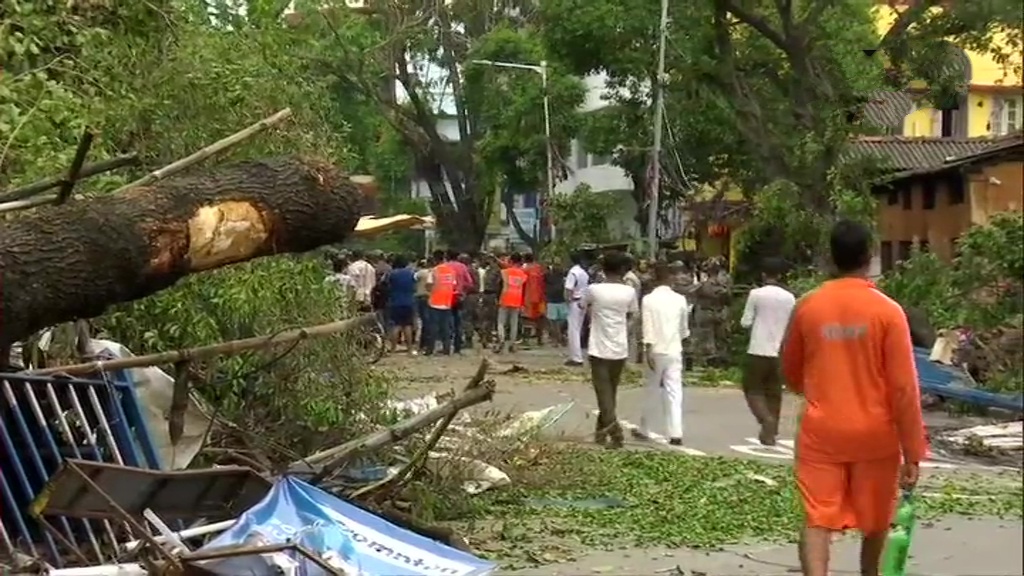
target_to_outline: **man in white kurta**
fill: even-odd
[[[660,424],[666,427],[666,434],[671,445],[682,445],[683,427],[683,392],[682,388],[683,354],[682,341],[689,337],[689,316],[690,308],[686,297],[670,288],[672,272],[666,264],[660,264],[655,267],[654,282],[656,286],[641,302],[642,332],[647,366],[645,409],[638,432],[641,437],[653,438],[656,431],[651,428]]]

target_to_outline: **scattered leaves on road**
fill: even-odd
[[[479,497],[479,504],[473,506],[472,519],[459,522],[461,531],[480,550],[513,566],[567,561],[587,549],[617,549],[651,546],[713,548],[742,542],[789,541],[794,540],[802,517],[789,466],[744,459],[687,456],[663,451],[605,451],[563,445],[514,475],[513,487]],[[947,514],[1021,516],[1020,488],[988,487],[982,478],[934,478],[923,488],[922,515],[926,518]]]

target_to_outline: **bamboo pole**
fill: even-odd
[[[11,190],[0,195],[0,203],[8,203],[29,198],[46,191],[61,186],[65,181],[65,176],[60,176],[39,181]],[[85,164],[79,172],[76,182],[123,167],[137,165],[139,160],[136,154],[132,153],[93,163]]]
[[[195,348],[106,361],[96,361],[27,371],[31,375],[52,375],[56,374],[77,375],[122,369],[145,367],[189,361],[200,361],[218,356],[239,354],[240,352],[300,341],[309,338],[330,335],[370,324],[376,317],[372,314],[366,314],[355,318],[281,332],[269,335],[231,341]]]
[[[113,193],[119,193],[131,188],[154,183],[176,174],[195,164],[229,148],[290,117],[292,113],[290,109],[286,108],[244,129],[214,143],[188,156],[156,170],[133,182],[119,188]],[[7,193],[2,197],[13,201],[0,204],[0,213],[22,210],[52,203],[59,199],[59,195],[48,195],[44,197],[30,198],[35,194],[61,185],[65,182],[65,178],[57,178],[40,182]],[[106,162],[83,167],[78,180],[113,169],[120,166],[137,163],[135,155],[119,157]]]
[[[146,185],[165,179],[178,173],[193,165],[202,161],[226,149],[236,145],[262,131],[288,118],[292,115],[290,108],[286,108],[244,129],[218,141],[188,156],[154,171],[135,181],[118,188],[114,193],[120,193],[134,187]]]

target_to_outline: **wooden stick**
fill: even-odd
[[[180,159],[114,191],[115,194],[134,187],[151,184],[183,171],[183,170],[243,141],[291,116],[291,110],[286,108],[244,129],[214,143],[184,158]]]
[[[469,388],[445,404],[413,416],[391,426],[326,450],[317,453],[293,463],[290,467],[292,471],[308,471],[310,466],[319,465],[320,469],[312,480],[313,484],[323,479],[353,456],[372,451],[407,438],[418,431],[438,421],[456,413],[468,407],[488,401],[492,398],[495,388],[494,381],[485,381]],[[483,373],[478,369],[478,375],[482,381]],[[486,372],[486,363],[482,363],[481,368]]]
[[[79,143],[65,179],[61,184],[55,200],[55,204],[60,205],[67,201],[77,181],[87,155],[91,147],[94,138],[94,134],[86,128]]]
[[[409,479],[425,465],[430,453],[434,449],[456,417],[459,412],[455,411],[446,415],[435,427],[430,436],[409,461],[396,474],[388,476],[379,481],[360,488],[349,494],[349,499],[356,499],[368,493],[373,493],[387,486],[398,486]],[[488,361],[483,359],[477,371],[464,390],[469,391],[479,387],[483,382],[488,366]]]
[[[79,172],[77,180],[79,181],[123,167],[137,165],[139,160],[136,154],[128,154],[97,162],[84,165]],[[65,181],[65,177],[61,176],[39,181],[8,191],[0,196],[0,203],[7,203],[32,197],[38,194],[62,185]]]
[[[195,348],[106,361],[97,361],[28,371],[27,374],[40,375],[65,374],[77,375],[129,368],[146,367],[165,364],[172,364],[183,361],[201,361],[215,356],[232,355],[245,351],[300,341],[309,338],[334,334],[366,325],[376,320],[374,314],[366,314],[355,318],[309,327],[286,331],[270,335],[231,341]]]

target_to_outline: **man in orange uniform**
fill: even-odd
[[[877,289],[867,277],[873,239],[869,230],[859,223],[843,220],[834,225],[830,239],[831,256],[840,277],[827,282],[801,299],[795,307],[781,353],[782,369],[790,390],[805,397],[796,445],[795,473],[805,512],[805,524],[799,549],[804,576],[827,576],[832,532],[853,528],[862,532],[861,575],[878,576],[880,558],[900,488],[911,489],[917,482],[920,462],[925,458],[927,449],[909,327],[901,306]]]
[[[501,353],[506,346],[506,324],[508,327],[508,334],[509,338],[507,347],[510,352],[515,352],[518,336],[520,315],[524,302],[525,285],[528,279],[527,273],[522,269],[523,257],[518,253],[512,253],[509,266],[501,271],[502,279],[502,290],[500,295],[497,319],[497,331],[498,341],[495,348],[495,353]]]
[[[424,355],[434,355],[437,341],[440,340],[443,355],[450,355],[452,347],[452,340],[453,318],[452,309],[455,303],[457,283],[456,271],[451,265],[445,252],[439,250],[434,252],[433,259],[437,264],[432,270],[428,279],[428,309],[429,322],[425,329]]]
[[[545,266],[536,261],[532,253],[523,254],[524,263],[522,269],[527,275],[527,281],[525,286],[523,312],[523,316],[532,326],[539,347],[543,342],[543,336],[546,330]]]

